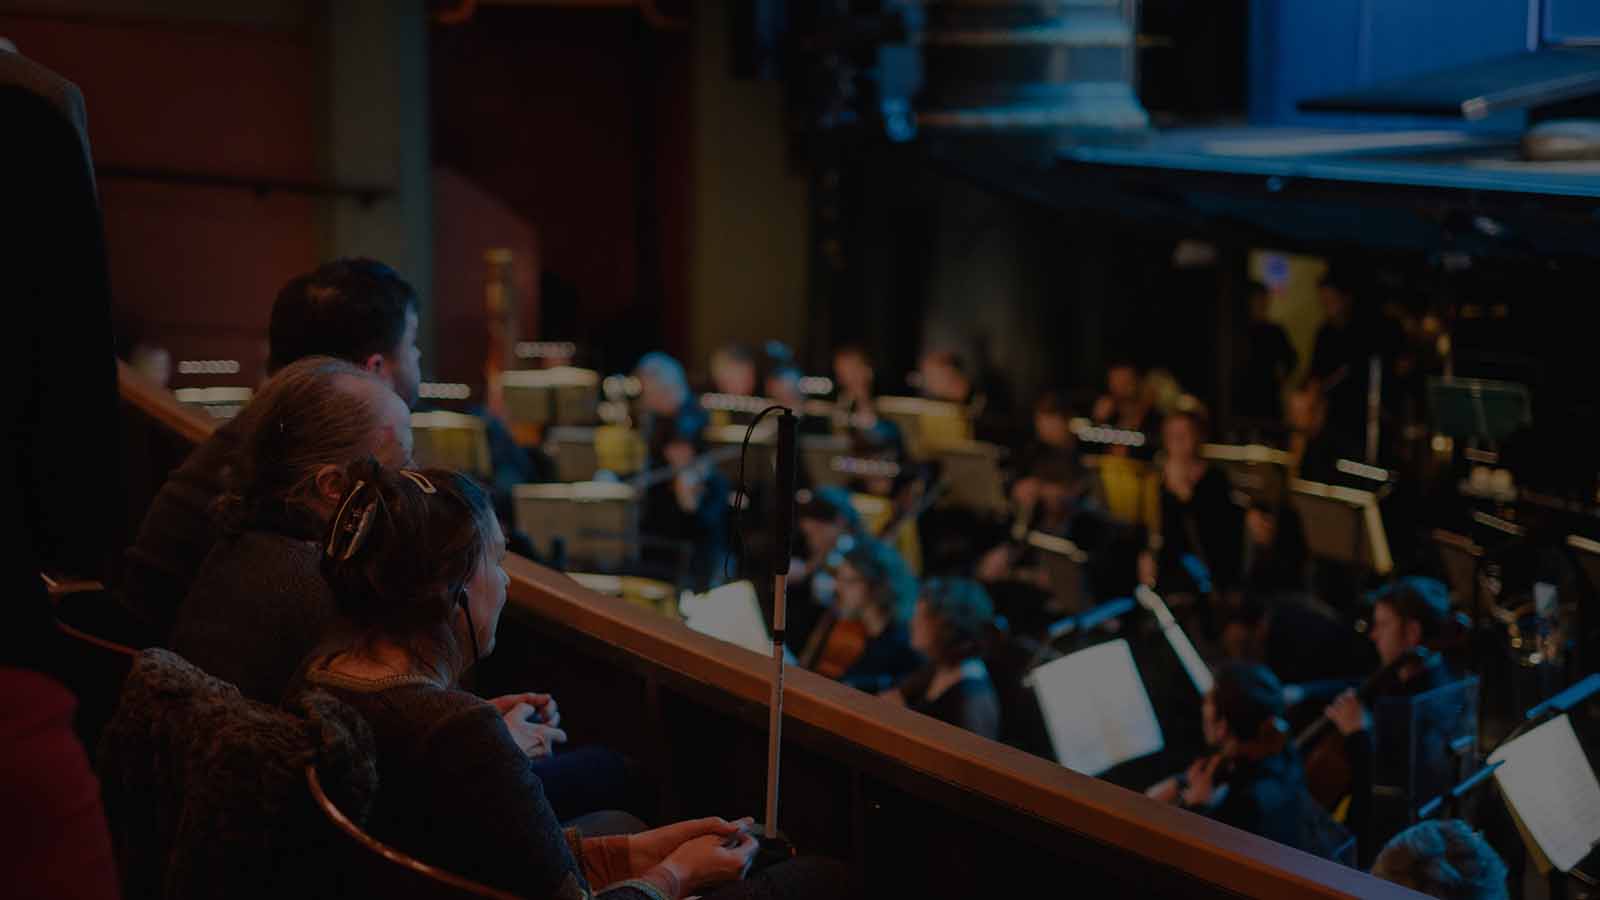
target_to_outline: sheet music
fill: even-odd
[[[1559,871],[1567,872],[1584,859],[1600,840],[1600,786],[1567,716],[1563,715],[1511,741],[1490,755],[1489,762],[1506,761],[1494,776],[1509,803],[1541,851]]]
[[[769,657],[772,652],[772,639],[761,610],[754,585],[746,580],[723,585],[702,594],[685,594],[680,602],[680,611],[691,629]],[[784,652],[786,663],[795,663],[792,653],[786,645]]]
[[[1030,677],[1059,763],[1086,775],[1097,775],[1122,762],[1162,750],[1164,741],[1156,716],[1126,640],[1118,639],[1073,653],[1035,669]]]

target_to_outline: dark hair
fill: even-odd
[[[1190,395],[1183,395],[1179,400],[1177,406],[1167,414],[1167,421],[1175,421],[1186,420],[1195,431],[1199,441],[1204,442],[1210,435],[1210,418],[1208,410],[1199,400]]]
[[[967,368],[961,357],[952,350],[936,350],[926,353],[924,359],[928,362],[948,367],[960,375],[965,376],[967,372]]]
[[[467,475],[442,469],[408,470],[388,469],[369,459],[351,465],[347,471],[349,486],[323,540],[322,573],[333,589],[347,632],[342,649],[365,650],[381,639],[402,645],[416,666],[448,682],[469,666],[474,637],[464,643],[452,626],[452,610],[464,600],[465,588],[491,551],[489,543],[496,519],[488,494]]]
[[[387,386],[373,375],[346,361],[320,356],[297,360],[276,373],[262,388],[235,421],[241,444],[227,478],[227,488],[215,507],[223,526],[238,531],[268,515],[307,524],[314,516],[306,500],[314,488],[312,481],[317,469],[328,464],[343,467],[376,451],[372,440],[381,423],[378,399],[391,394]],[[364,381],[370,390],[359,389]]]
[[[1465,822],[1458,820],[1429,820],[1414,825],[1392,838],[1373,863],[1372,874],[1442,900],[1504,900],[1507,896],[1507,868],[1489,844]]]
[[[740,363],[755,365],[756,361],[755,353],[745,344],[737,342],[721,345],[712,353],[713,359],[718,358]]]
[[[904,622],[908,620],[917,599],[917,581],[898,553],[886,543],[871,538],[859,537],[843,555],[843,560],[857,570],[868,584],[870,602],[896,622]]]
[[[1247,297],[1252,298],[1257,296],[1270,294],[1270,290],[1266,284],[1258,280],[1252,279],[1247,282],[1246,291]]]
[[[1283,687],[1270,669],[1263,665],[1228,661],[1216,670],[1212,695],[1217,714],[1222,718],[1235,738],[1241,741],[1249,741],[1257,738],[1265,724],[1284,715]]]
[[[1359,290],[1358,283],[1350,263],[1342,260],[1336,260],[1329,263],[1325,271],[1318,281],[1320,287],[1329,287],[1354,298]]]
[[[807,493],[803,492],[797,507],[797,515],[802,518],[833,522],[843,518],[846,532],[854,534],[860,533],[864,527],[861,515],[851,502],[848,490],[835,486],[823,486]]]
[[[1072,407],[1066,391],[1059,389],[1050,389],[1041,393],[1035,403],[1033,411],[1037,414],[1054,415],[1068,417],[1072,416]]]
[[[418,297],[413,287],[387,265],[364,257],[333,260],[306,274],[293,278],[281,289],[274,304],[269,325],[270,350],[268,368],[270,373],[299,359],[314,355],[331,356],[360,364],[373,354],[391,354],[398,348],[405,331],[407,310],[415,310]]]
[[[953,663],[978,655],[984,643],[985,633],[994,618],[993,604],[985,588],[975,580],[959,577],[935,577],[927,580],[922,589],[921,600],[929,614],[938,619],[940,625],[939,654],[941,662]]]
[[[1405,576],[1371,594],[1373,604],[1387,604],[1401,620],[1415,621],[1419,624],[1424,638],[1436,637],[1444,628],[1450,612],[1449,589],[1439,580],[1423,576]]]
[[[840,344],[835,347],[832,355],[835,360],[845,356],[856,356],[870,365],[871,357],[864,345],[858,343],[849,342]]]

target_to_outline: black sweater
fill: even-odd
[[[326,689],[361,713],[372,727],[378,756],[378,791],[367,827],[373,836],[407,853],[465,877],[523,896],[567,900],[591,896],[581,867],[531,765],[492,706],[469,693],[441,688],[420,678],[406,676],[369,682],[350,679],[312,668],[305,677],[309,686]],[[648,884],[630,880],[614,885],[600,895],[611,900],[658,900],[660,895]]]
[[[279,704],[296,670],[331,628],[337,614],[336,601],[320,570],[321,545],[305,536],[260,529],[223,537],[207,556],[179,612],[171,644],[174,651],[212,675],[235,684],[246,697],[269,704]]]

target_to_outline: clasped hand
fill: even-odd
[[[559,728],[560,716],[555,700],[551,695],[538,693],[519,693],[493,698],[489,701],[498,711],[520,749],[531,759],[553,755],[555,744],[567,742],[567,734]]]
[[[750,830],[753,820],[748,818],[730,821],[717,817],[707,817],[682,822],[628,836],[630,869],[638,875],[657,865],[667,865],[683,883],[686,890],[692,890],[709,885],[738,880],[743,877],[760,845]]]

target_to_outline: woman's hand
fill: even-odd
[[[535,722],[553,727],[560,726],[560,716],[557,704],[552,695],[542,693],[526,692],[493,698],[489,701],[503,717],[519,704],[525,704],[532,707],[536,713]]]
[[[502,718],[517,745],[530,760],[554,754],[554,744],[566,742],[568,736],[561,729],[539,722],[537,708],[525,702],[517,702],[506,712],[502,714]]]
[[[686,892],[695,892],[707,886],[732,882],[743,878],[760,845],[755,836],[744,830],[726,838],[715,834],[707,834],[684,843],[671,853],[661,864],[675,875]]]
[[[707,817],[677,823],[628,836],[630,870],[637,875],[662,862],[685,844],[697,838],[710,835],[725,840],[746,830],[753,824],[753,819],[748,817],[730,822],[719,817]]]

